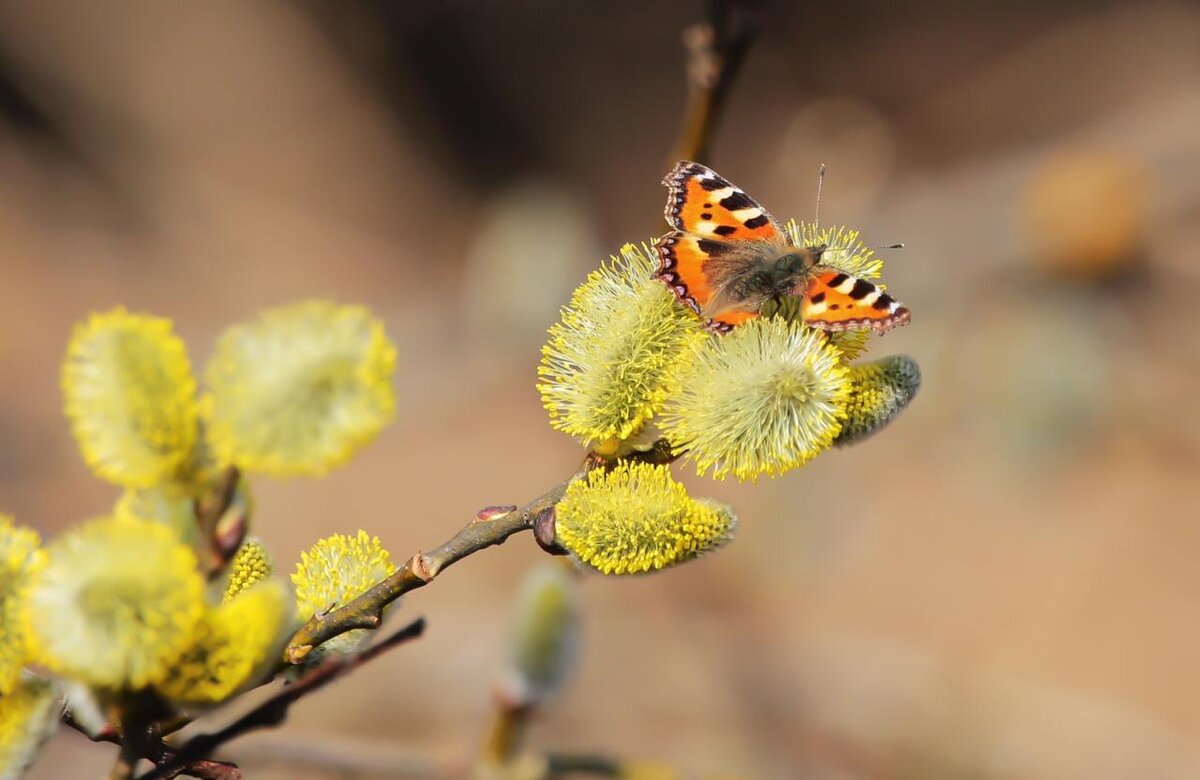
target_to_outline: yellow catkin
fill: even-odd
[[[895,355],[876,361],[851,367],[850,374],[850,391],[846,407],[847,419],[835,443],[841,445],[856,442],[873,434],[887,425],[904,409],[915,396],[920,386],[921,376],[917,362],[905,355]]]
[[[45,547],[47,562],[32,575],[22,607],[22,620],[30,640],[32,660],[46,668],[89,685],[110,689],[138,689],[161,680],[182,651],[190,645],[204,609],[204,586],[195,555],[171,530],[153,521],[125,518],[105,518],[88,522],[63,534]]]
[[[291,577],[295,589],[298,620],[306,621],[316,614],[330,610],[347,603],[396,570],[389,553],[382,546],[379,539],[361,530],[354,536],[335,534],[320,540],[301,555],[301,559]],[[365,629],[355,629],[333,638],[320,647],[321,652],[351,653],[371,633]]]
[[[708,342],[682,377],[682,388],[664,409],[659,421],[673,445],[695,464],[700,474],[710,470],[717,479],[731,474],[741,480],[779,474],[802,465],[829,447],[841,429],[849,390],[848,370],[838,349],[829,344],[823,333],[800,323],[774,318],[760,318],[744,324],[725,336]]]
[[[556,561],[539,565],[526,578],[522,585],[516,604],[512,648],[512,694],[516,700],[530,703],[544,700],[560,689],[572,670],[578,654],[580,622],[576,575]]]
[[[26,596],[27,584],[31,573],[44,562],[45,554],[40,548],[40,537],[33,530],[16,525],[10,517],[0,514],[0,696],[9,694],[19,680],[22,667],[28,659],[28,647],[24,625],[20,619],[21,605]]]
[[[61,371],[65,410],[86,463],[98,476],[125,487],[147,487],[176,474],[191,454],[197,434],[196,386],[183,342],[173,334],[170,320],[134,314],[121,308],[95,315],[75,328]]]
[[[361,306],[341,306],[325,301],[308,301],[263,312],[256,321],[232,327],[222,335],[205,373],[210,392],[204,403],[209,443],[218,460],[243,468],[279,476],[322,475],[345,462],[356,450],[374,438],[394,414],[395,401],[391,383],[396,363],[396,350],[385,334],[382,323]]]
[[[559,541],[582,562],[604,574],[628,574],[648,572],[688,561],[707,551],[720,547],[731,538],[736,526],[736,518],[728,507],[708,501],[691,499],[683,486],[672,479],[667,467],[640,463],[623,463],[609,471],[598,469],[569,486],[556,511],[556,533]]]
[[[542,350],[538,389],[553,427],[580,439],[586,445],[603,443],[615,452],[619,442],[632,436],[659,408],[676,385],[676,373],[692,352],[693,346],[705,337],[698,318],[678,305],[669,290],[653,277],[654,262],[649,250],[629,244],[587,278],[562,310],[561,320],[550,328],[548,340]]]
[[[208,609],[199,623],[196,640],[173,666],[169,675],[155,687],[166,698],[179,704],[204,706],[219,704],[254,683],[277,661],[280,649],[295,624],[295,614],[290,590],[282,580],[270,579],[253,585],[217,607]]]
[[[40,745],[53,734],[58,723],[59,710],[57,693],[53,684],[46,680],[25,676],[17,682],[14,688],[0,699],[0,778],[19,778],[32,761]]]
[[[228,602],[251,586],[271,576],[274,568],[272,560],[262,540],[255,537],[247,537],[242,543],[234,557],[228,565],[229,577],[223,597],[223,602]]]

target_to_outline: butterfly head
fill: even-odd
[[[825,247],[798,248],[789,247],[788,251],[776,258],[772,266],[773,270],[781,275],[795,275],[805,273],[819,262],[821,254]]]

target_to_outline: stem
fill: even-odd
[[[531,530],[539,515],[557,504],[569,483],[579,474],[518,509],[484,520],[473,521],[440,546],[429,552],[415,554],[398,570],[349,602],[327,613],[315,615],[293,635],[284,653],[287,663],[298,664],[317,646],[347,631],[362,628],[373,629],[381,625],[383,609],[404,594],[428,584],[442,571],[458,561],[488,547],[500,544],[516,533]]]
[[[481,764],[488,767],[503,767],[508,765],[519,752],[525,740],[529,724],[535,708],[535,704],[499,701],[488,734],[480,755]]]
[[[128,780],[133,777],[138,763],[143,756],[147,745],[147,725],[133,699],[124,703],[121,719],[121,744],[117,759],[108,774],[108,780]]]
[[[686,72],[688,85],[688,96],[682,128],[670,165],[679,160],[706,162],[710,158],[711,146],[716,126],[723,112],[730,87],[735,79],[756,36],[759,28],[758,9],[759,3],[754,0],[707,0],[705,21],[684,30],[684,44],[687,54]]]

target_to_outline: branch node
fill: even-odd
[[[415,576],[426,583],[430,582],[437,574],[439,567],[437,563],[427,555],[423,553],[416,553],[409,562],[408,567]]]

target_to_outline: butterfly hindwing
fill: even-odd
[[[698,313],[706,307],[723,284],[724,280],[714,273],[722,264],[718,259],[729,254],[732,248],[726,243],[675,230],[659,238],[655,244],[659,257],[659,264],[656,276],[665,282],[681,301]]]
[[[750,241],[786,242],[786,236],[772,216],[741,189],[705,166],[695,162],[680,161],[662,182],[670,189],[665,211],[666,220],[673,228],[699,236],[727,242]]]
[[[835,269],[824,268],[817,271],[808,278],[802,293],[801,316],[805,323],[829,331],[857,330],[869,328],[881,334],[899,325],[907,324],[911,318],[910,311],[875,284]]]
[[[748,261],[744,246],[714,240],[679,231],[673,231],[658,239],[655,245],[659,256],[659,267],[655,275],[666,283],[679,300],[702,316],[710,328],[725,332],[735,325],[757,316],[757,305],[749,306],[745,302],[728,295],[732,280],[747,267]]]

